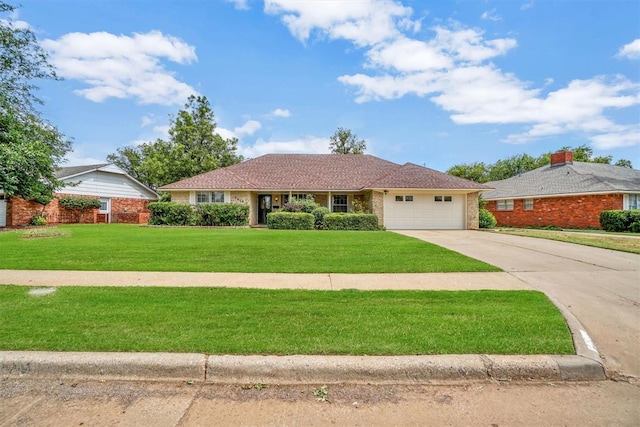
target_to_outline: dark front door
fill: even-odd
[[[272,208],[271,195],[258,195],[258,224],[267,224],[267,214],[271,212]]]

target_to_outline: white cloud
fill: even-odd
[[[241,10],[249,10],[248,0],[224,0],[228,3],[233,3],[236,9]]]
[[[159,125],[153,127],[153,132],[157,134],[157,137],[163,139],[167,139],[169,135],[169,133],[170,125]]]
[[[293,154],[297,153],[312,154],[329,154],[328,144],[328,137],[323,138],[312,136],[306,136],[301,138],[287,141],[266,141],[259,138],[255,144],[246,146],[242,144],[239,145],[238,152],[245,157],[252,158],[266,154],[277,153],[289,153]]]
[[[616,56],[620,58],[635,59],[640,59],[640,39],[635,39],[635,40],[623,46],[619,51]]]
[[[290,110],[286,109],[276,108],[270,113],[269,113],[268,117],[274,117],[287,118],[291,116]]]
[[[533,7],[534,5],[534,1],[532,0],[531,1],[523,3],[520,8],[520,10],[527,10]]]
[[[328,1],[309,1],[267,0],[265,4],[265,12],[278,15],[294,36],[304,42],[313,34],[334,39],[344,39],[364,49],[363,72],[339,76],[338,81],[354,89],[357,103],[399,98],[410,94],[427,97],[440,108],[451,113],[451,119],[458,124],[518,124],[523,126],[522,132],[507,136],[504,142],[521,143],[549,136],[575,133],[590,139],[595,146],[608,148],[640,144],[636,127],[613,122],[606,114],[610,110],[640,105],[640,86],[621,77],[597,77],[570,82],[566,87],[547,93],[543,89],[554,82],[549,77],[540,88],[498,68],[491,60],[507,54],[518,46],[517,40],[511,37],[488,39],[482,29],[466,27],[455,21],[435,26],[431,37],[417,37],[410,32],[419,30],[421,21],[412,19],[413,10],[391,0],[369,0],[341,2],[339,7]],[[617,56],[632,58],[640,57],[640,38],[623,47]],[[500,19],[495,9],[483,13],[482,19],[495,21]],[[533,7],[533,1],[522,5],[523,10]]]
[[[234,132],[239,138],[244,136],[248,136],[252,135],[262,127],[261,123],[255,120],[249,120],[242,125],[242,126],[234,128]]]
[[[360,46],[366,46],[400,35],[399,26],[405,29],[410,28],[415,31],[420,28],[419,21],[413,21],[408,18],[413,14],[412,9],[390,0],[369,0],[336,2],[323,0],[294,1],[288,0],[265,0],[265,12],[270,14],[281,15],[281,19],[293,35],[302,41],[308,40],[313,30],[318,30],[333,39],[346,39]]]
[[[216,127],[216,133],[219,134],[222,138],[227,139],[237,138],[240,139],[243,137],[252,135],[260,129],[262,128],[262,124],[255,120],[249,120],[242,125],[237,127],[232,130],[221,127]]]
[[[79,80],[87,84],[88,88],[74,92],[94,102],[101,102],[109,98],[134,99],[141,104],[159,104],[163,105],[182,104],[189,95],[197,93],[194,88],[176,79],[173,73],[167,70],[161,60],[163,59],[180,64],[189,64],[197,61],[194,47],[176,37],[165,35],[158,31],[153,31],[146,33],[134,33],[133,36],[117,35],[105,32],[83,33],[69,33],[56,40],[46,39],[41,44],[51,54],[51,61],[61,76],[68,79]]]
[[[497,22],[502,20],[502,17],[498,15],[496,10],[495,8],[491,10],[483,12],[481,16],[481,19],[486,20]]]
[[[141,126],[144,127],[148,126],[149,125],[154,121],[152,117],[147,116],[143,116],[141,120]]]

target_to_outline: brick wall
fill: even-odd
[[[372,212],[378,217],[378,224],[383,226],[384,222],[384,195],[382,192],[372,191],[370,198],[371,202],[371,208]]]
[[[523,210],[523,199],[515,199],[513,211],[496,211],[496,201],[489,201],[486,208],[493,213],[497,220],[498,226],[514,226],[518,227],[535,226],[554,226],[566,228],[600,228],[599,215],[601,211],[623,209],[623,194],[606,194],[602,195],[590,195],[559,197],[535,198],[533,210]]]
[[[18,197],[11,197],[7,206],[7,226],[20,226],[29,225],[33,216],[41,214],[44,214],[49,223],[77,223],[77,214],[59,205],[59,201],[55,197],[48,205],[44,206],[33,201],[26,201]],[[83,212],[80,223],[95,223],[98,209]],[[64,197],[70,195],[62,194],[56,194],[56,197]],[[93,197],[91,196],[82,196],[85,197]]]
[[[149,222],[150,213],[147,208],[148,204],[152,202],[152,200],[127,198],[111,198],[111,208],[112,222],[141,224]]]
[[[469,230],[477,230],[479,227],[479,192],[467,194],[466,199],[466,214],[467,212],[466,221],[466,228]]]
[[[48,223],[77,223],[77,214],[73,211],[66,209],[59,204],[58,197],[65,197],[71,195],[63,194],[56,194],[54,199],[43,210],[43,206],[33,201],[26,201],[17,197],[12,197],[7,205],[7,226],[20,226],[29,225],[32,217],[39,214],[44,213]],[[115,219],[119,222],[132,223],[147,223],[150,214],[146,206],[152,201],[143,199],[115,198],[111,198],[111,206],[112,220]],[[83,212],[80,223],[96,223],[107,222],[107,216],[104,214],[99,214],[98,208]],[[99,198],[94,196],[81,196],[73,195],[73,197],[82,197]],[[117,215],[123,213],[127,215]],[[122,217],[116,219],[116,216]]]

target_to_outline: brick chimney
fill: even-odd
[[[552,153],[550,159],[550,163],[551,167],[562,166],[568,164],[573,164],[573,153],[570,151],[561,151],[563,152]]]

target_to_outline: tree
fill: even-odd
[[[464,164],[454,165],[446,171],[449,174],[481,183],[506,179],[538,168],[549,164],[551,153],[545,153],[537,157],[534,157],[527,154],[522,154],[499,160],[492,164],[487,165],[480,162],[469,164]],[[569,151],[573,152],[573,160],[579,162],[585,162],[611,164],[613,156],[593,156],[593,150],[585,144],[574,148],[567,146],[561,148],[556,152]],[[632,168],[631,161],[624,159],[620,159],[614,164],[617,166]]]
[[[158,139],[154,142],[145,143],[137,147],[118,148],[117,152],[108,156],[107,160],[119,166],[135,178],[153,188],[158,187],[222,167],[230,166],[243,160],[242,156],[237,154],[237,138],[224,139],[216,131],[216,124],[214,114],[206,97],[191,95],[185,105],[171,121],[168,141]]]
[[[620,159],[614,164],[617,166],[627,168],[633,168],[631,161],[626,159]]]
[[[330,138],[330,143],[329,147],[332,153],[339,154],[363,154],[366,149],[366,142],[364,139],[358,140],[357,136],[351,132],[351,130],[339,127],[337,131]]]
[[[482,183],[488,181],[489,169],[485,163],[481,162],[476,162],[469,164],[465,164],[455,165],[447,170],[446,173],[463,178],[477,182]]]
[[[39,45],[34,33],[28,28],[14,25],[10,19],[4,17],[0,22],[0,189],[10,196],[17,196],[43,204],[51,202],[53,191],[63,184],[54,175],[65,155],[71,148],[70,142],[51,124],[41,118],[34,105],[43,103],[32,93],[38,88],[32,81],[38,79],[57,79],[54,69],[48,62],[47,54]],[[0,13],[11,13],[16,9],[12,6],[0,1]]]

